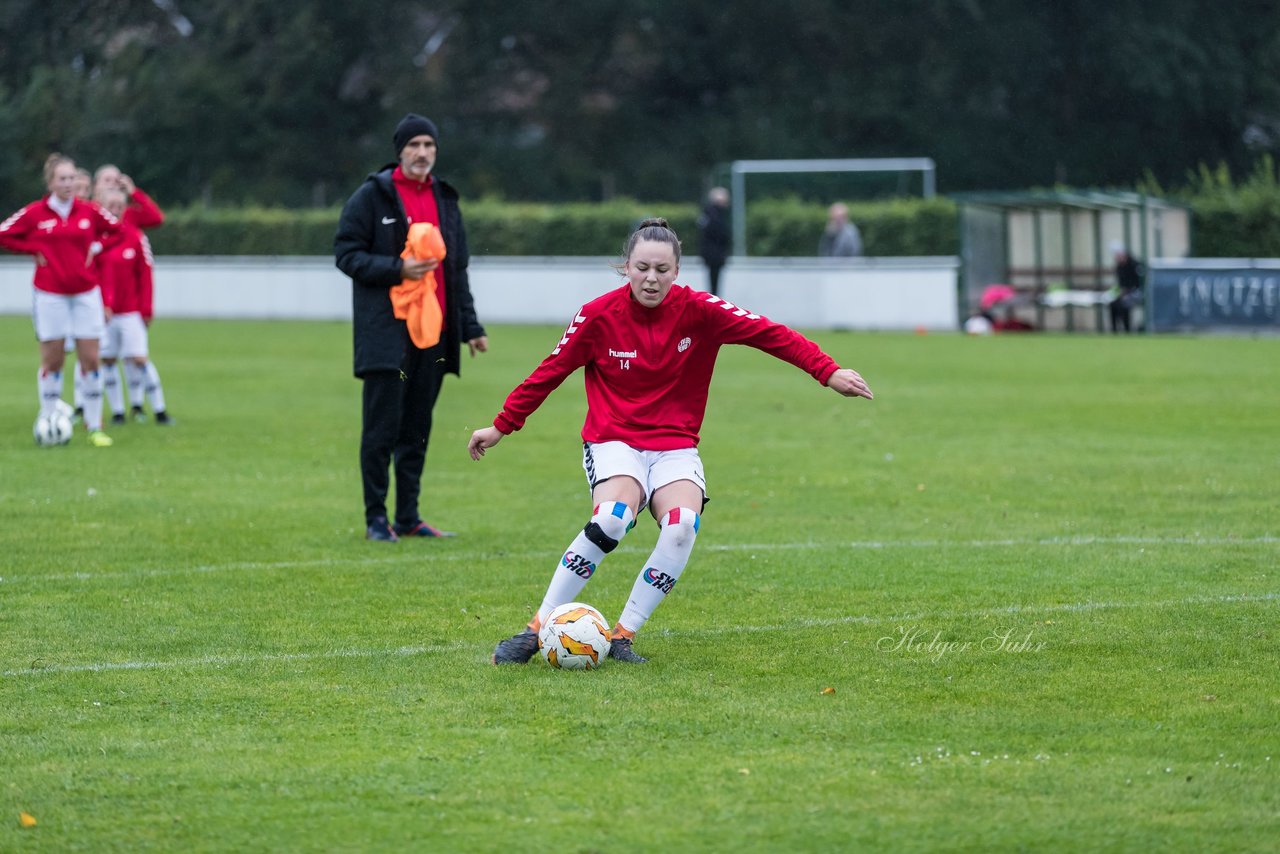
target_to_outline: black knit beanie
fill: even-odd
[[[438,143],[439,139],[436,127],[430,119],[410,112],[398,124],[393,137],[397,159],[405,145],[414,137],[425,134],[430,136]]]

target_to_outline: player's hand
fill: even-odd
[[[491,426],[474,431],[469,442],[468,449],[473,460],[479,460],[485,453],[487,449],[493,447],[502,439],[504,434],[495,427]]]
[[[37,267],[43,267],[47,265],[47,260],[42,253],[36,252],[34,256],[35,263]]]
[[[104,307],[104,320],[108,322],[112,319],[113,315],[113,311],[108,307]]]
[[[827,386],[843,396],[850,397],[862,397],[870,400],[875,398],[873,394],[864,380],[857,372],[851,369],[839,369],[827,380]]]
[[[119,188],[130,198],[132,197],[137,188],[130,176],[121,173],[118,180]]]
[[[467,341],[471,357],[474,358],[477,352],[487,352],[488,349],[487,336],[481,336]]]
[[[434,270],[439,264],[439,261],[435,259],[419,259],[410,257],[402,262],[402,279],[415,280],[423,278],[427,272]]]

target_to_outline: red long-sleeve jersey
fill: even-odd
[[[493,423],[505,435],[520,429],[545,398],[578,368],[584,368],[588,410],[581,437],[588,442],[622,441],[637,449],[659,451],[697,446],[716,358],[723,344],[746,344],[799,367],[824,385],[838,368],[837,363],[810,340],[791,329],[710,295],[675,284],[657,308],[646,308],[633,300],[629,283],[584,305],[568,326],[559,344],[531,375],[511,392]]]
[[[136,188],[130,198],[130,202],[122,214],[122,220],[140,229],[147,229],[156,227],[164,223],[164,214],[155,202],[143,191]]]
[[[57,294],[72,295],[88,291],[98,285],[98,274],[90,255],[90,247],[95,241],[107,243],[119,232],[119,220],[95,204],[75,198],[69,214],[65,220],[50,207],[46,198],[27,205],[0,224],[0,246],[12,252],[43,256],[46,263],[35,266],[34,284],[37,289]]]
[[[149,241],[140,229],[124,222],[121,229],[121,238],[105,248],[97,258],[104,304],[117,314],[138,312],[146,322],[151,319],[153,310],[153,259]]]

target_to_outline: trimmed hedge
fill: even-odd
[[[480,199],[462,204],[473,256],[618,256],[628,234],[643,217],[664,216],[681,237],[687,254],[697,254],[697,206],[688,203],[644,204],[632,200],[554,205],[511,203],[496,199]],[[150,233],[156,253],[169,255],[330,255],[340,209],[192,208],[169,210],[165,225]],[[1193,216],[1193,255],[1200,257],[1280,257],[1280,188],[1257,181],[1253,185],[1188,196]],[[959,254],[956,206],[948,199],[909,199],[850,204],[851,218],[861,231],[867,256],[953,256]],[[748,206],[748,255],[771,257],[814,256],[826,218],[825,207],[792,199],[761,201]]]
[[[551,205],[512,203],[491,198],[462,203],[473,256],[618,255],[635,224],[649,216],[664,216],[682,240],[686,253],[697,254],[697,206],[689,203],[645,204],[626,199],[596,204],[583,203]],[[193,207],[168,211],[164,226],[149,233],[157,255],[330,255],[340,209],[216,208]],[[888,202],[851,205],[851,216],[862,232],[867,254],[885,256],[957,254],[955,206],[947,200],[897,200]],[[791,200],[758,202],[748,208],[748,253],[757,256],[814,256],[827,214],[822,206]]]

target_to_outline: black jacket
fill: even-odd
[[[371,174],[349,199],[342,212],[334,242],[336,266],[353,280],[353,312],[354,374],[360,378],[373,371],[400,371],[404,354],[412,344],[405,321],[394,317],[388,289],[402,282],[402,253],[407,239],[408,222],[392,179],[395,163]],[[446,249],[444,275],[446,286],[446,312],[441,339],[445,346],[445,370],[456,375],[460,370],[460,343],[486,335],[477,318],[468,277],[469,252],[457,191],[438,177],[432,181]]]
[[[707,265],[724,265],[728,256],[731,242],[731,236],[726,209],[716,204],[708,204],[703,209],[697,221],[700,240],[700,255]]]

